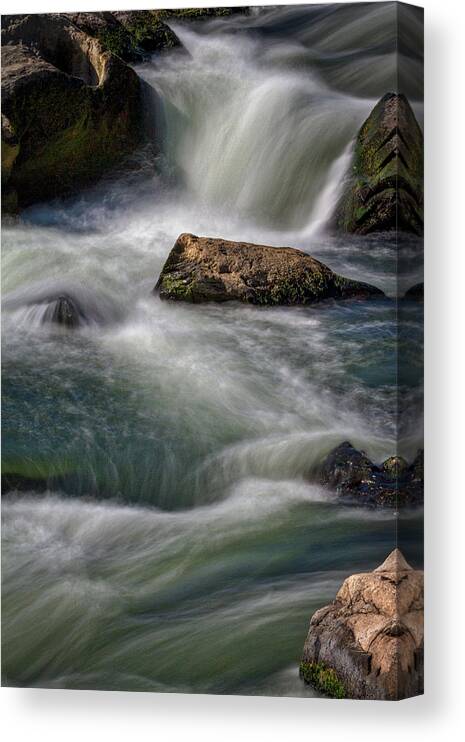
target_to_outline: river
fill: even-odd
[[[156,111],[161,149],[154,163],[152,149],[140,153],[135,170],[107,180],[72,199],[37,205],[3,226],[3,471],[54,474],[53,491],[10,493],[3,500],[3,664],[5,685],[128,690],[314,696],[298,678],[298,662],[312,612],[333,599],[342,580],[351,573],[376,567],[394,546],[399,526],[397,513],[343,506],[308,477],[331,447],[347,439],[379,462],[398,451],[399,421],[398,292],[421,280],[421,251],[415,238],[405,242],[413,257],[399,282],[396,235],[333,236],[329,226],[358,129],[382,94],[396,89],[395,34],[388,32],[395,4],[348,6],[283,7],[187,26],[172,24],[188,53],[172,53],[135,67],[150,88],[146,103]],[[151,292],[170,249],[181,232],[302,248],[344,275],[372,283],[385,291],[386,299],[322,304],[318,306],[263,308],[233,304],[192,305],[162,302]],[[51,290],[75,292],[96,320],[74,332],[43,323],[43,295]],[[416,373],[406,373],[404,394],[411,402],[402,426],[402,454],[411,460],[422,445],[421,388]],[[422,511],[402,514],[402,550],[416,567],[422,564]],[[407,90],[418,120],[422,121],[421,93],[414,84],[422,62],[406,54]],[[411,302],[407,334],[415,348],[422,347],[421,307]],[[411,34],[420,33],[414,14],[408,19]]]

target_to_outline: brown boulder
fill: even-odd
[[[380,290],[370,285],[339,276],[325,265],[302,251],[288,247],[274,247],[229,241],[218,238],[197,237],[191,234],[180,234],[163,268],[155,289],[162,299],[180,300],[195,303],[210,301],[222,302],[232,300],[261,305],[277,305],[306,304],[332,298],[384,296]]]
[[[345,580],[333,603],[317,611],[312,618],[302,657],[301,673],[304,678],[329,677],[338,697],[343,696],[356,699],[397,700],[421,694],[423,690],[423,572],[413,570],[396,547],[381,565],[372,572],[353,575]],[[324,690],[324,682],[319,686]]]

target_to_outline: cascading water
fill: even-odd
[[[380,562],[392,545],[396,524],[393,514],[340,507],[328,493],[308,481],[308,474],[334,445],[347,438],[378,462],[395,452],[397,403],[396,304],[390,300],[309,307],[263,309],[238,305],[196,306],[164,303],[150,293],[176,237],[182,232],[303,248],[341,273],[376,285],[392,296],[396,291],[396,243],[392,237],[337,238],[327,229],[351,155],[353,137],[379,97],[394,87],[391,42],[383,36],[387,10],[365,8],[343,27],[322,5],[309,9],[284,8],[176,29],[187,51],[161,57],[139,67],[138,72],[154,89],[163,140],[156,176],[121,177],[66,202],[35,206],[3,230],[3,362],[4,472],[28,477],[49,474],[54,488],[44,495],[34,490],[8,495],[3,505],[3,653],[7,684],[230,693],[312,694],[299,681],[296,668],[310,613],[331,599],[342,576]],[[64,292],[84,307],[91,321],[65,333],[43,321],[48,308]],[[412,513],[403,523],[406,556],[419,563],[422,516]],[[422,430],[413,412],[405,432],[406,455],[413,457],[421,442]],[[420,267],[414,265],[407,284],[413,284]]]

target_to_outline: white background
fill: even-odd
[[[463,544],[465,540],[464,355],[465,245],[465,162],[464,0],[424,0],[425,14],[426,65],[425,74],[426,194],[426,470],[427,488],[426,525],[427,639],[425,696],[400,703],[147,694],[1,688],[0,694],[0,718],[5,740],[86,742],[96,740],[138,742],[147,739],[229,742],[238,740],[295,741],[369,740],[430,741],[463,739],[465,699],[465,633]],[[188,2],[129,0],[4,0],[3,13],[116,9],[244,4],[248,2],[195,0]]]

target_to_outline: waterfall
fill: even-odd
[[[263,55],[261,41],[236,35],[200,35],[184,28],[175,28],[189,54],[174,54],[163,66],[156,62],[142,67],[141,74],[157,91],[164,113],[166,132],[165,146],[168,159],[177,172],[180,182],[194,200],[262,226],[283,230],[298,230],[308,226],[312,219],[320,221],[331,216],[329,203],[349,161],[350,144],[358,128],[374,102],[340,94],[330,89],[318,75],[296,63],[304,52],[300,46],[277,42]]]

